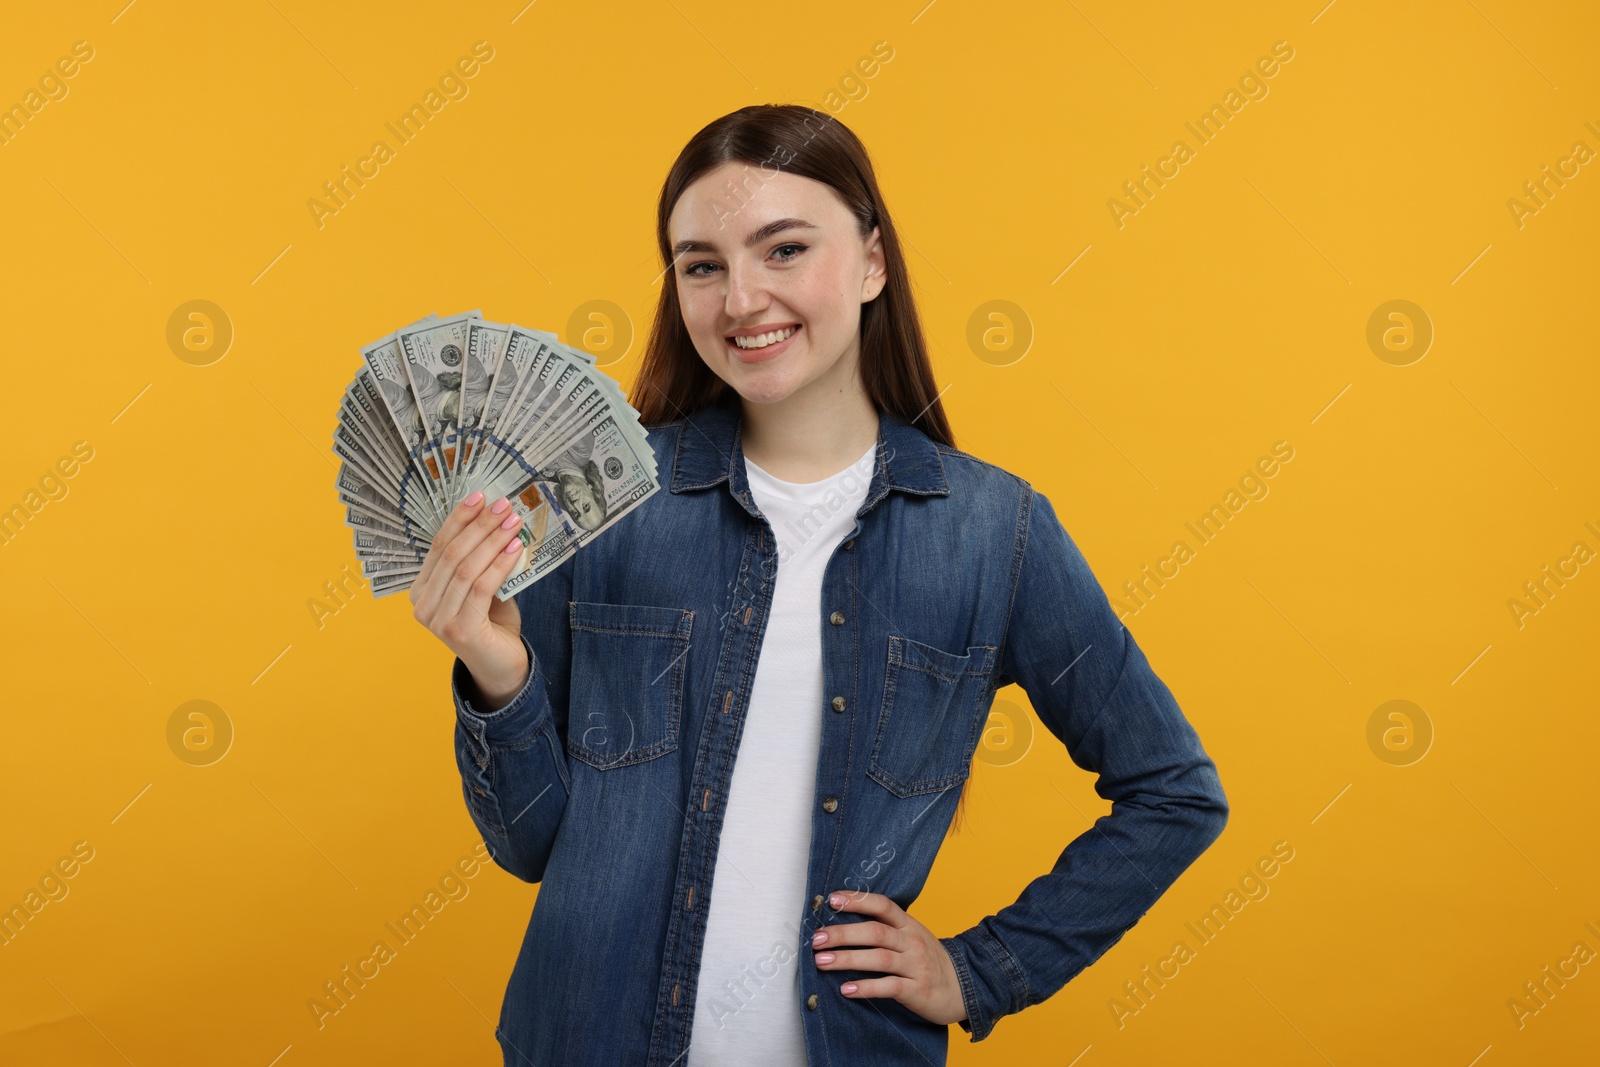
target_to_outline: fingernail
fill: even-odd
[[[827,933],[824,931],[820,931],[813,935],[812,942],[813,946],[821,945],[827,941]]]
[[[854,994],[858,986],[854,983],[846,983],[841,987],[841,991],[846,994]]]
[[[512,554],[520,549],[522,543],[520,538],[513,538],[507,545],[505,549],[503,550],[505,554]]]
[[[490,505],[490,509],[495,515],[504,512],[509,506],[509,500],[503,496]]]
[[[843,906],[845,902],[845,897],[840,894],[832,894],[829,900],[830,905],[837,908]]]
[[[466,498],[462,502],[464,506],[469,507],[475,506],[482,501],[484,494],[480,489],[472,493]]]
[[[508,530],[515,526],[521,520],[514,512],[505,518],[500,525],[502,530]]]
[[[835,958],[835,954],[831,952],[824,952],[816,955],[815,960],[817,964],[821,965],[833,962]]]

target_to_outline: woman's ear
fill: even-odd
[[[882,290],[886,283],[886,262],[881,237],[881,227],[875,226],[866,239],[866,274],[863,280],[861,295],[861,303],[871,302]]]

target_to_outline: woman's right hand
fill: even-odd
[[[485,506],[482,491],[472,493],[454,508],[436,533],[418,575],[409,590],[415,618],[461,658],[478,689],[476,704],[484,711],[495,711],[510,702],[526,683],[531,667],[520,635],[520,611],[514,597],[501,601],[494,594],[510,575],[520,555],[519,519],[505,496]]]

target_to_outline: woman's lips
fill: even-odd
[[[737,359],[742,363],[751,364],[769,360],[784,352],[804,328],[797,325],[789,337],[759,349],[742,349],[730,338],[725,338],[725,343]]]

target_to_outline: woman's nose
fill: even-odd
[[[729,317],[736,320],[742,320],[761,310],[770,300],[763,285],[750,271],[730,266],[727,275],[726,311]]]

